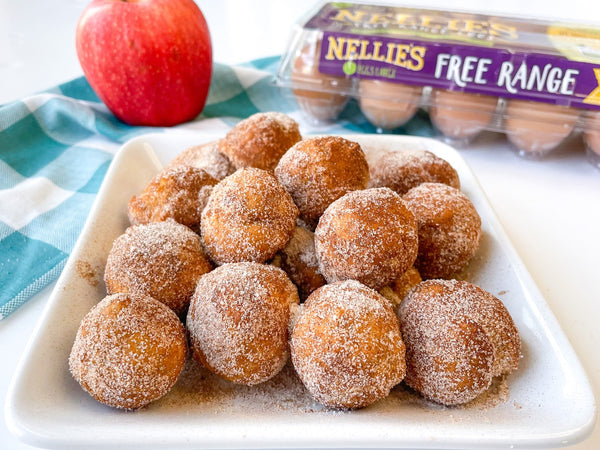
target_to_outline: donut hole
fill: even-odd
[[[405,349],[400,332],[397,319],[389,302],[375,291],[353,280],[349,280],[324,286],[314,291],[303,305],[293,328],[291,339],[291,351],[293,365],[306,388],[317,401],[332,408],[353,409],[365,407],[387,396],[392,388],[402,380],[406,369],[404,355]]]
[[[296,288],[281,269],[271,266],[250,262],[223,264],[199,280],[188,312],[187,321],[193,357],[212,372],[234,383],[252,385],[266,381],[281,371],[289,357],[288,328],[291,307],[299,302]]]
[[[100,402],[112,407],[131,410],[143,407],[167,394],[175,383],[184,366],[187,350],[187,343],[184,328],[176,315],[165,305],[149,297],[127,294],[115,294],[104,298],[83,319],[77,333],[69,358],[69,368],[76,381],[94,398]]]

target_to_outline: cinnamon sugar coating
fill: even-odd
[[[399,298],[401,302],[410,291],[413,288],[417,285],[422,281],[420,274],[417,269],[413,266],[412,266],[404,272],[401,276],[397,278],[392,282],[391,286],[394,291]]]
[[[317,220],[331,203],[349,192],[366,188],[369,177],[369,168],[362,148],[355,142],[336,136],[325,136],[306,139],[299,142],[287,151],[280,160],[275,170],[276,177],[291,195],[299,209],[301,217],[309,222]]]
[[[390,303],[375,291],[353,280],[327,285],[314,291],[300,308],[300,312],[292,331],[291,344],[292,362],[300,378],[307,389],[316,400],[329,407],[349,409],[365,407],[387,396],[392,388],[403,379],[405,372],[405,347],[400,333],[398,321]]]
[[[109,406],[124,409],[135,409],[140,408],[167,394],[175,383],[184,366],[187,350],[186,338],[184,328],[177,316],[165,305],[149,297],[126,294],[116,294],[105,298],[94,307],[83,319],[76,336],[69,358],[69,368],[74,378],[93,398]]]
[[[295,230],[288,244],[276,254],[276,265],[285,271],[291,280],[298,288],[300,299],[303,301],[316,289],[327,283],[320,271],[314,243],[314,233],[301,226],[296,226]]]
[[[412,266],[397,278],[391,282],[391,284],[379,290],[382,295],[392,302],[392,303],[396,308],[398,306],[410,291],[413,288],[419,284],[422,280],[422,279],[417,269],[413,266]]]
[[[289,357],[288,328],[291,307],[299,302],[296,288],[280,268],[251,262],[242,262],[222,265],[200,279],[191,303],[187,318],[193,357],[211,371],[232,382],[248,385],[258,384],[275,376],[284,366]]]
[[[190,166],[175,166],[161,171],[152,179],[140,194],[132,197],[128,205],[128,216],[131,224],[136,225],[162,221],[170,219],[187,226],[197,232],[201,231],[200,226],[201,213],[205,206],[213,186],[217,184],[217,180],[201,169]]]
[[[191,166],[202,169],[218,181],[233,173],[235,169],[228,157],[218,150],[220,140],[193,146],[186,149],[173,158],[167,166],[169,168],[182,165]]]
[[[301,140],[301,136],[298,125],[292,118],[284,114],[276,112],[265,112],[252,115],[236,124],[219,143],[219,151],[226,155],[236,168],[253,167],[271,171],[277,166],[279,160],[285,152],[297,142]]]
[[[417,218],[419,234],[419,252],[415,265],[424,279],[435,278],[446,278],[463,269],[475,254],[479,246],[482,234],[480,217],[474,206],[467,196],[457,189],[440,183],[424,183],[408,191],[403,197]]]
[[[398,312],[402,333],[406,346],[407,372],[405,382],[424,396],[434,401],[448,405],[465,403],[474,399],[489,387],[493,377],[510,373],[516,370],[520,356],[520,338],[511,316],[501,301],[488,292],[466,281],[448,280],[428,280],[421,283],[410,292],[400,305]]]
[[[402,196],[411,189],[425,182],[443,183],[458,189],[460,185],[458,173],[447,161],[426,150],[415,149],[394,151],[390,150],[381,153],[370,165],[370,176],[369,187],[388,187]]]
[[[315,245],[321,272],[328,282],[353,279],[375,289],[379,289],[389,284],[414,264],[418,248],[416,219],[400,196],[388,188],[373,188],[349,193],[332,203],[323,214],[315,231]]]
[[[173,221],[165,221],[133,226],[115,240],[108,256],[105,271],[105,278],[108,294],[125,293],[150,296],[170,307],[177,315],[185,313],[199,277],[213,268],[205,253],[200,237],[189,228]]]
[[[201,229],[205,245],[210,258],[217,264],[246,261],[264,262],[272,258],[276,252],[286,245],[294,231],[298,210],[291,197],[270,172],[255,168],[245,168],[237,171],[216,185],[202,214]]]

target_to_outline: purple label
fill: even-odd
[[[441,43],[394,38],[386,36],[331,32],[324,31],[319,64],[319,70],[323,73],[332,75],[383,80],[423,86],[527,100],[532,100],[591,109],[600,109],[600,67],[594,64],[570,60],[559,55],[521,52],[498,48],[466,45],[445,42]]]
[[[553,46],[547,35],[548,27],[553,23],[512,17],[492,16],[469,12],[449,11],[347,2],[331,2],[325,4],[304,24],[304,28],[340,33],[347,33],[365,35],[385,35],[399,38],[408,37],[420,37],[434,41],[447,41],[466,42],[488,46],[498,45],[504,48],[520,49],[543,48],[552,51]]]

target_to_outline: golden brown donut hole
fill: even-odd
[[[287,244],[295,228],[298,210],[291,197],[270,172],[255,168],[245,168],[237,171],[216,185],[202,214],[201,229],[206,249],[211,259],[217,264],[246,261],[265,262],[273,257],[275,253]]]
[[[132,197],[128,205],[128,214],[131,225],[135,225],[163,221],[170,219],[187,226],[196,232],[200,231],[201,213],[207,202],[213,187],[218,181],[202,169],[189,166],[178,166],[164,169],[153,178],[140,194]]]
[[[402,333],[406,346],[407,371],[405,382],[427,398],[443,404],[452,405],[464,403],[474,399],[489,387],[493,378],[516,370],[520,356],[520,338],[511,316],[501,301],[488,292],[466,281],[436,279],[424,281],[415,287],[400,304],[398,311]]]
[[[180,165],[191,166],[202,169],[218,181],[233,173],[235,169],[228,157],[219,151],[219,140],[193,146],[185,149],[171,160],[167,167],[182,166]]]
[[[387,187],[402,195],[406,194],[410,189],[426,182],[444,183],[455,188],[460,188],[460,182],[458,174],[454,168],[444,159],[427,150],[415,149],[407,149],[405,150],[393,150],[383,151],[376,155],[370,165],[370,174],[369,187]]]
[[[325,136],[305,139],[293,146],[281,159],[275,170],[276,177],[291,195],[300,211],[301,218],[310,223],[319,219],[327,207],[334,201],[349,192],[366,188],[369,177],[369,168],[363,151],[358,143],[336,136]]]
[[[149,297],[130,294],[117,294],[103,298],[83,319],[77,333],[69,358],[69,368],[73,376],[83,389],[100,402],[112,407],[124,409],[135,409],[140,408],[167,394],[175,383],[184,366],[187,350],[186,336],[183,325],[175,314],[165,305]]]
[[[233,127],[219,143],[219,151],[225,154],[236,168],[253,167],[273,171],[282,155],[292,146],[301,139],[298,124],[290,117],[284,114],[275,112],[267,112],[265,113],[257,113],[241,121]]]
[[[292,362],[302,382],[316,400],[329,407],[350,409],[365,407],[387,396],[392,388],[403,379],[405,372],[405,349],[399,329],[398,320],[389,302],[375,291],[353,280],[349,280],[328,285],[314,291],[300,308],[299,315],[292,331],[291,344]]]
[[[418,223],[419,245],[419,250],[415,265],[424,279],[433,278],[446,278],[463,269],[467,265],[478,249],[482,234],[480,217],[474,206],[467,196],[457,189],[440,183],[424,183],[408,191],[403,197],[416,217]]]
[[[288,244],[281,250],[277,254],[273,261],[273,264],[285,271],[291,280],[298,288],[300,299],[303,301],[316,289],[327,283],[319,269],[314,242],[314,233],[301,226],[296,226],[295,230]]]
[[[108,294],[125,293],[150,296],[169,306],[177,315],[185,313],[199,277],[213,268],[205,253],[200,237],[189,228],[173,221],[166,221],[132,226],[115,240],[108,256],[105,271],[105,278]]]
[[[204,276],[199,281],[188,312],[187,323],[194,358],[211,371],[234,383],[253,385],[263,382],[274,376],[282,369],[289,357],[288,336],[288,325],[290,318],[290,308],[299,302],[296,288],[281,269],[272,266],[249,262],[241,262],[222,265]]]
[[[328,282],[353,279],[375,289],[379,289],[389,284],[413,265],[417,254],[417,223],[414,215],[400,196],[388,188],[374,188],[351,192],[332,203],[323,214],[315,231],[315,244],[321,272]]]
[[[422,281],[422,279],[417,269],[413,266],[412,266],[397,278],[391,282],[391,284],[380,289],[378,292],[390,301],[394,307],[398,306],[410,291]]]

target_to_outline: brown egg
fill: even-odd
[[[594,164],[600,167],[600,111],[587,111],[585,116],[584,137],[587,149],[588,159]]]
[[[489,124],[492,119],[496,109],[498,101],[496,97],[478,94],[441,90],[433,90],[431,99],[430,117],[433,123],[446,137],[454,139],[465,139],[472,138],[480,132]]]
[[[291,74],[292,88],[293,93],[300,107],[308,116],[316,121],[326,121],[335,120],[346,104],[349,98],[344,94],[351,89],[351,80],[347,78],[328,75],[320,73],[318,68],[320,49],[320,41],[307,44],[296,57],[294,61]]]
[[[370,123],[379,128],[385,130],[390,130],[403,125],[411,119],[419,107],[419,102],[422,90],[421,86],[415,86],[399,83],[376,80],[362,79],[359,84],[359,103],[362,112]]]
[[[578,120],[578,111],[569,107],[531,101],[511,100],[507,103],[505,126],[505,131],[509,140],[518,150],[520,155],[539,156],[544,155],[560,144],[573,130]]]

